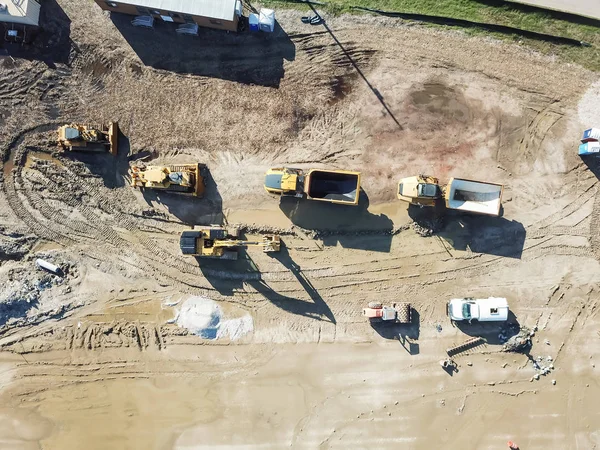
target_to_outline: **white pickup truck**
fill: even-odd
[[[452,321],[461,321],[466,320],[470,322],[474,320],[481,321],[506,321],[508,318],[509,307],[506,298],[501,298],[492,297],[484,299],[475,299],[471,298],[455,299],[451,299],[447,306],[447,313]]]

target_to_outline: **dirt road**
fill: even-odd
[[[278,12],[279,27],[273,36],[206,33],[186,42],[167,29],[131,30],[124,18],[106,16],[94,5],[66,0],[48,4],[55,36],[42,56],[0,62],[0,135],[3,166],[0,199],[0,378],[3,424],[0,428],[1,448],[124,448],[187,449],[224,447],[453,448],[501,448],[512,438],[524,449],[594,448],[600,445],[598,367],[599,217],[598,169],[593,161],[582,162],[576,154],[578,138],[596,112],[598,76],[508,43],[370,17],[328,18],[330,30],[301,24],[299,12]],[[394,198],[398,178],[425,172],[447,180],[452,175],[504,183],[503,218],[448,215],[429,238],[416,233],[429,225],[422,210],[409,209]],[[261,187],[265,169],[285,164],[308,168],[321,166],[361,170],[364,190],[357,208],[273,199]],[[250,238],[276,230],[286,246],[275,257],[248,249],[237,262],[198,262],[179,254],[178,235],[191,224],[239,223]],[[513,328],[451,326],[445,313],[448,298],[506,296],[517,324],[538,330],[529,356],[501,353],[501,344]],[[131,190],[126,176],[130,162],[140,160],[160,162],[204,161],[212,172],[204,200]],[[118,156],[57,154],[52,142],[56,126],[70,120],[119,121],[122,132]],[[176,325],[189,298],[213,299],[219,308],[200,302],[203,322],[207,310],[230,328],[222,339],[203,339]],[[411,326],[374,328],[361,317],[361,307],[374,300],[386,303],[409,300],[416,312]],[[481,334],[488,342],[456,357],[458,373],[446,373],[439,364],[447,348]],[[37,272],[32,261],[41,256],[69,269],[61,281]],[[531,382],[544,366],[549,373]]]

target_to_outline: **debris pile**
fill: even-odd
[[[17,260],[22,258],[30,249],[32,244],[36,239],[34,236],[26,236],[20,233],[13,232],[8,230],[4,227],[0,226],[0,261],[5,260]]]
[[[534,334],[534,330],[531,330],[526,327],[521,327],[518,333],[511,337],[504,343],[503,347],[503,351],[508,352],[515,352],[522,353],[526,352],[531,348],[532,344],[531,338]],[[502,332],[500,336],[506,336]]]
[[[12,268],[6,272],[6,279],[0,282],[0,326],[11,323],[27,316],[32,308],[39,308],[41,297],[43,292],[60,285],[66,284],[66,277],[56,275],[40,268],[36,270],[31,270],[31,262],[26,266]],[[70,274],[70,276],[75,275],[76,271],[73,265],[69,262],[56,258],[51,259],[63,268],[62,275]],[[67,285],[64,292],[67,293],[71,290]]]
[[[539,380],[540,376],[544,376],[548,374],[553,370],[554,370],[553,359],[551,356],[543,357],[539,355],[536,359],[532,358],[530,359],[532,363],[533,367],[536,371],[536,374],[532,377],[530,381]],[[552,383],[555,384],[555,381]]]
[[[430,218],[421,218],[417,221],[412,221],[411,225],[414,231],[419,235],[423,237],[428,237],[441,230],[444,226],[444,222],[443,217],[432,217]]]

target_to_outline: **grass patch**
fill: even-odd
[[[525,11],[519,8],[506,5],[493,6],[473,0],[323,0],[328,6],[320,6],[316,9],[336,14],[347,13],[363,13],[350,8],[356,6],[383,10],[441,16],[486,23],[498,24],[536,32],[571,38],[589,43],[592,47],[580,47],[556,44],[499,33],[485,33],[504,40],[522,40],[524,44],[542,53],[556,55],[564,61],[576,63],[595,71],[600,71],[600,28],[555,17],[552,13],[533,11]],[[274,7],[299,8],[307,8],[303,4],[274,0],[263,0],[264,3]],[[485,32],[474,30],[475,34]]]

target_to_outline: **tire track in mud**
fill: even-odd
[[[590,240],[592,251],[596,259],[600,262],[600,190],[597,190],[596,195],[594,199],[593,207],[591,216],[590,229]]]
[[[107,226],[91,207],[76,198],[70,198],[84,218],[94,225],[90,229],[85,222],[80,222],[76,225],[65,227],[52,226],[57,223],[70,222],[67,218],[44,202],[38,194],[22,189],[24,196],[28,201],[22,201],[15,185],[16,180],[20,181],[22,166],[12,167],[18,158],[20,162],[25,160],[28,150],[24,149],[20,151],[22,144],[28,135],[41,132],[48,132],[57,127],[60,123],[47,123],[26,129],[15,136],[2,150],[1,154],[4,161],[3,180],[1,184],[8,203],[17,218],[21,221],[38,237],[50,241],[55,242],[67,247],[76,243],[95,242],[99,239],[119,249],[130,248],[132,242],[121,237],[112,226]],[[124,215],[119,212],[117,224],[125,225],[127,230],[141,237],[141,242],[147,250],[141,252],[143,257],[152,261],[155,277],[167,283],[176,282],[181,284],[185,287],[193,287],[211,289],[207,286],[199,285],[188,279],[182,280],[176,276],[170,275],[164,270],[172,256],[157,248],[156,243],[144,237],[131,220],[123,220]],[[201,270],[190,270],[191,265],[178,260],[176,264],[169,264],[177,273],[184,272],[195,276],[196,282],[198,276],[202,277]],[[79,187],[94,201],[100,200],[100,194],[92,192],[86,188],[85,183],[81,183]],[[80,239],[76,240],[64,233],[65,229],[75,230]],[[46,223],[36,218],[32,211],[36,212],[49,219]],[[75,172],[67,169],[72,181],[81,179]],[[143,271],[148,268],[146,264],[141,264],[137,267]],[[94,236],[90,236],[89,229],[97,230]],[[67,196],[69,191],[62,190]]]
[[[39,82],[44,75],[46,71],[44,68],[36,71],[35,68],[29,68],[27,77],[23,77],[22,74],[17,74],[12,71],[0,78],[0,100],[12,100],[26,93]]]
[[[32,215],[25,205],[26,202],[20,200],[12,175],[9,175],[2,183],[7,201],[10,207],[17,217],[36,235],[41,238],[67,246],[76,242],[73,239],[61,233],[56,232],[51,228],[40,222]]]
[[[33,189],[29,190],[24,189],[23,192],[25,196],[33,208],[41,214],[45,219],[54,224],[59,224],[64,229],[68,229],[73,232],[68,234],[71,236],[74,234],[79,237],[78,241],[81,242],[97,239],[99,235],[96,227],[92,224],[73,219],[68,218],[61,212],[53,208],[41,197],[37,191]],[[50,179],[48,183],[53,183]],[[90,233],[90,231],[94,231],[94,233]]]

